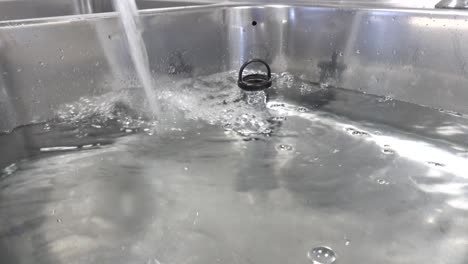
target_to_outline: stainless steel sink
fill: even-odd
[[[27,126],[54,120],[64,105],[93,99],[107,101],[111,93],[139,86],[116,13],[0,22],[0,132],[0,168],[5,168],[0,181],[0,259],[2,263],[274,263],[278,262],[309,263],[306,250],[318,246],[331,246],[338,251],[338,263],[439,263],[462,264],[468,261],[466,166],[467,153],[468,109],[468,15],[467,11],[390,8],[368,8],[350,3],[344,7],[335,4],[271,5],[229,3],[171,9],[141,10],[142,28],[152,72],[158,81],[155,89],[162,90],[182,82],[193,84],[173,101],[183,100],[187,93],[203,103],[217,96],[197,97],[197,85],[212,82],[210,89],[216,90],[221,82],[214,74],[238,70],[245,61],[255,58],[266,60],[282,81],[292,76],[320,88],[315,95],[307,93],[307,85],[288,89],[277,97],[314,109],[330,111],[320,115],[301,107],[280,136],[244,140],[192,118],[194,132],[181,135],[176,122],[159,138],[139,138],[124,129],[118,133],[130,135],[87,151],[85,143],[73,149],[81,154],[73,157],[67,149],[35,156],[41,150],[54,150],[43,136],[45,129]],[[337,92],[337,97],[323,106],[320,94],[327,89]],[[383,108],[366,108],[368,101],[382,102]],[[151,8],[152,1],[144,1],[140,8]],[[21,161],[32,162],[31,166],[16,167]],[[72,5],[65,5],[59,10],[71,10]]]
[[[468,53],[465,43],[468,37],[468,15],[465,11],[382,9],[269,6],[216,6],[194,7],[181,10],[160,11],[154,10],[143,11],[144,34],[153,71],[167,72],[171,62],[188,64],[192,69],[191,75],[200,75],[238,68],[247,59],[255,57],[266,59],[276,71],[288,71],[312,80],[372,94],[390,96],[401,100],[463,113],[467,113],[466,99],[468,95],[466,60]],[[8,130],[18,125],[48,118],[57,105],[74,100],[90,93],[101,93],[111,89],[110,83],[114,82],[117,71],[120,79],[128,79],[132,74],[131,70],[115,70],[115,65],[130,65],[129,60],[117,17],[113,15],[98,15],[85,18],[52,18],[44,20],[0,24],[1,39],[0,46],[3,100],[0,123],[0,130]],[[334,54],[343,71],[324,80],[324,63],[331,62]]]
[[[39,18],[85,14],[110,12],[114,11],[112,0],[72,0],[68,1],[60,0],[5,0],[0,2],[0,21]],[[180,1],[150,0],[138,0],[137,5],[139,9],[145,9],[162,8],[188,6],[193,6],[207,4],[207,2],[199,1],[201,2]]]

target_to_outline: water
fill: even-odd
[[[119,14],[121,23],[128,43],[129,53],[132,59],[135,70],[146,95],[148,100],[148,103],[153,114],[156,115],[160,114],[160,110],[157,103],[157,96],[155,82],[151,74],[146,46],[142,36],[142,30],[143,28],[139,19],[138,9],[134,0],[113,0],[113,4]]]
[[[308,252],[307,256],[312,263],[315,264],[334,264],[337,258],[336,255],[334,251],[328,247],[325,247],[321,246],[312,249]]]
[[[189,79],[179,79],[161,94],[161,103],[167,123],[156,122],[142,101],[147,99],[142,89],[134,88],[82,99],[57,109],[56,117],[45,123],[26,125],[0,137],[0,213],[0,254],[4,263],[216,263],[417,263],[465,264],[468,256],[468,177],[466,167],[468,156],[468,121],[466,117],[416,105],[331,87],[324,88],[287,73],[275,75],[275,83],[267,93],[243,94],[236,86],[236,72],[230,72]]]

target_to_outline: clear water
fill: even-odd
[[[335,252],[331,249],[327,247],[319,246],[321,247],[317,247],[310,250],[307,255],[310,261],[314,264],[332,264],[336,262],[337,258]]]
[[[0,194],[0,254],[3,263],[314,263],[467,263],[468,257],[468,139],[468,119],[459,114],[330,87],[325,89],[286,73],[275,76],[275,84],[267,93],[243,94],[236,86],[235,72],[177,81],[161,93],[163,114],[155,122],[143,102],[142,89],[132,89],[84,99],[58,109],[56,118],[46,123],[25,126],[0,136],[1,159]]]
[[[158,99],[155,87],[156,80],[153,78],[150,71],[149,62],[147,51],[142,35],[143,28],[140,21],[137,6],[134,0],[113,0],[113,4],[119,15],[124,34],[126,37],[129,49],[129,53],[131,57],[136,72],[140,82],[148,99],[149,108],[154,115],[159,115],[160,111],[157,100]]]

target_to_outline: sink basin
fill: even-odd
[[[73,0],[69,1],[57,0],[42,0],[38,1],[30,0],[5,0],[0,2],[0,21],[37,18],[41,18],[72,15],[96,13],[113,12],[114,10],[112,3],[112,0]],[[138,0],[137,5],[139,9],[145,9],[162,8],[188,6],[193,6],[207,4],[207,3],[202,2],[151,0]]]
[[[326,6],[214,4],[177,9],[148,9],[140,12],[142,30],[161,111],[156,117],[146,111],[148,103],[137,80],[119,20],[116,13],[10,21],[0,23],[0,224],[0,256],[7,263],[323,263],[417,263],[468,263],[467,209],[468,95],[468,15],[465,11]],[[269,63],[274,74],[274,85],[264,94],[242,94],[236,86],[237,71],[243,63],[257,57]],[[152,1],[144,1],[139,8],[151,8]]]

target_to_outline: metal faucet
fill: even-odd
[[[436,4],[435,8],[448,9],[468,9],[468,0],[441,0],[440,2]]]

